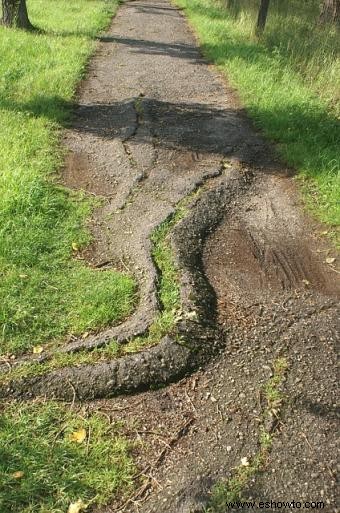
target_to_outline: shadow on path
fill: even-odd
[[[192,45],[183,43],[166,43],[155,41],[141,39],[127,38],[119,36],[103,36],[98,39],[104,43],[114,43],[124,45],[129,47],[130,51],[135,53],[157,55],[165,55],[172,57],[188,60],[192,60],[195,62],[205,62],[198,48]]]

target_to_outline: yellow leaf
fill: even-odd
[[[33,354],[41,354],[44,350],[43,346],[34,346],[33,349]]]
[[[12,476],[15,479],[22,479],[20,478],[24,477],[24,472],[22,471],[17,471],[13,473]]]
[[[334,263],[336,259],[334,258],[326,258],[326,263],[328,264],[332,264]]]
[[[197,312],[193,310],[185,313],[185,318],[191,320],[191,319],[193,320],[198,318]]]
[[[22,279],[24,279],[28,278],[28,275],[26,274],[21,274],[18,276]]]
[[[87,505],[80,499],[78,499],[75,503],[71,503],[69,506],[68,511],[67,513],[79,513],[87,509]]]
[[[79,252],[79,248],[78,245],[74,242],[72,242],[72,247],[73,251],[77,252],[78,250]]]
[[[83,428],[78,429],[80,430],[75,431],[69,435],[69,440],[78,443],[83,443],[86,438],[86,430]]]

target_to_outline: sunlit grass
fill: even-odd
[[[318,2],[307,2],[314,10],[310,12],[296,2],[272,3],[265,34],[260,41],[254,36],[255,14],[256,7],[249,1],[237,2],[241,7],[237,13],[226,8],[225,4],[209,0],[175,0],[178,5],[185,8],[186,13],[199,36],[204,53],[213,61],[217,63],[230,82],[236,87],[255,124],[261,128],[266,135],[276,143],[278,150],[288,164],[295,167],[302,181],[305,200],[320,220],[334,227],[338,227],[340,223],[340,153],[339,97],[340,67],[338,53],[340,44],[338,31],[331,27],[322,28],[317,26]]]
[[[118,494],[125,496],[132,486],[132,478],[135,470],[131,455],[131,445],[122,435],[120,426],[110,422],[107,417],[95,412],[90,414],[83,409],[66,406],[53,402],[15,403],[3,405],[0,418],[0,513],[66,513],[70,504],[80,499],[86,504],[106,504]]]
[[[25,362],[21,365],[12,368],[10,372],[0,376],[1,383],[23,379],[32,376],[43,375],[54,370],[69,367],[97,363],[125,356],[142,350],[158,344],[164,335],[170,335],[175,328],[178,317],[181,313],[181,304],[179,278],[179,272],[172,253],[169,235],[174,227],[187,213],[186,206],[192,197],[199,194],[199,190],[184,198],[179,204],[175,212],[155,229],[151,237],[153,243],[152,254],[155,264],[159,272],[158,293],[161,309],[146,332],[142,335],[133,338],[123,345],[114,340],[89,352],[85,346],[84,350],[71,353],[59,352],[57,347],[51,357],[44,362],[30,361]],[[83,308],[80,303],[79,308]]]
[[[31,350],[34,345],[47,343],[70,334],[79,334],[85,331],[98,329],[109,323],[114,323],[128,315],[134,306],[135,286],[132,278],[113,271],[99,271],[91,270],[75,259],[75,247],[81,248],[89,242],[90,238],[85,226],[86,219],[90,214],[92,206],[88,199],[53,184],[53,178],[63,160],[59,140],[61,127],[69,115],[69,104],[73,97],[76,86],[85,69],[87,60],[95,46],[93,36],[107,25],[117,6],[118,1],[90,0],[49,0],[30,0],[28,6],[31,21],[41,32],[32,33],[0,27],[1,58],[0,63],[0,290],[0,354],[18,354]]]
[[[261,43],[272,52],[283,59],[283,64],[289,64],[304,80],[311,88],[326,99],[339,111],[340,91],[339,87],[340,75],[340,40],[339,33],[335,25],[323,25],[318,22],[320,11],[320,2],[316,0],[271,0],[266,27],[261,39]],[[254,28],[257,17],[259,4],[257,0],[237,0],[228,11],[233,21],[233,25],[243,37],[255,40]],[[220,0],[219,5],[227,9],[225,0]]]

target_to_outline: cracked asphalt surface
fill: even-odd
[[[148,513],[191,513],[202,510],[207,503],[214,483],[231,476],[243,457],[251,458],[259,448],[259,421],[263,407],[262,389],[272,374],[274,361],[279,357],[286,357],[289,367],[284,387],[284,402],[267,465],[245,486],[244,497],[259,500],[324,500],[326,511],[337,512],[336,452],[338,415],[336,362],[339,337],[339,284],[336,273],[323,263],[329,247],[315,235],[320,228],[304,215],[290,173],[275,157],[275,153],[251,125],[234,93],[213,68],[205,62],[181,13],[166,1],[134,1],[121,8],[110,30],[104,37],[81,94],[81,104],[76,115],[76,135],[67,140],[74,153],[81,154],[83,146],[92,148],[90,169],[106,169],[106,184],[113,180],[114,187],[103,187],[108,199],[107,212],[120,211],[111,223],[108,244],[100,237],[93,257],[97,259],[110,248],[114,260],[121,249],[135,262],[153,226],[161,222],[177,201],[225,161],[225,176],[235,168],[254,175],[248,192],[232,199],[219,226],[208,238],[196,264],[204,269],[215,294],[215,306],[221,330],[221,353],[204,369],[166,389],[113,400],[105,404],[107,408],[124,407],[124,414],[117,416],[129,424],[140,423],[144,439],[156,452],[143,456],[150,466],[148,486],[137,493],[123,509]],[[189,418],[194,418],[187,432],[167,453],[161,465],[155,464],[158,437],[170,442],[175,431]],[[95,149],[95,141],[111,147],[108,153]],[[118,511],[121,505],[116,504],[101,511]],[[105,179],[101,178],[93,182],[96,188]],[[217,186],[212,178],[211,188]]]
[[[127,3],[118,13],[109,32],[102,37],[98,52],[90,66],[88,78],[82,86],[72,129],[67,132],[64,142],[70,151],[64,173],[65,184],[104,196],[107,204],[97,213],[92,228],[97,243],[91,248],[90,261],[96,265],[108,261],[117,266],[123,261],[139,277],[141,300],[138,310],[126,325],[108,333],[108,337],[130,336],[145,331],[158,309],[155,284],[156,275],[150,256],[149,234],[174,210],[177,203],[210,177],[219,174],[222,160],[227,156],[238,159],[255,161],[265,157],[264,142],[252,130],[248,120],[235,110],[234,100],[227,97],[223,80],[203,59],[193,37],[184,26],[183,18],[178,10],[162,2],[138,2]]]
[[[179,382],[163,389],[93,403],[90,407],[102,409],[118,421],[123,419],[129,436],[135,440],[137,426],[142,448],[137,451],[139,465],[146,481],[128,501],[97,509],[97,513],[120,511],[147,513],[191,513],[203,511],[214,483],[231,476],[243,457],[251,459],[259,448],[259,422],[264,408],[263,387],[273,374],[273,364],[279,356],[287,359],[288,369],[283,391],[284,399],[273,438],[273,446],[265,466],[247,484],[243,492],[244,499],[288,501],[325,501],[324,511],[338,512],[336,470],[337,430],[339,413],[336,363],[339,338],[339,305],[340,288],[336,270],[325,264],[325,257],[331,249],[316,235],[321,228],[305,216],[289,172],[275,157],[275,153],[247,119],[234,93],[212,66],[205,61],[182,14],[166,0],[136,0],[121,7],[109,31],[102,37],[81,89],[72,127],[65,133],[65,143],[69,151],[63,175],[64,184],[104,197],[104,205],[97,210],[90,226],[96,241],[84,255],[95,266],[107,261],[113,266],[128,266],[140,282],[140,303],[134,315],[121,326],[111,328],[96,337],[75,342],[71,348],[102,343],[116,336],[124,340],[147,329],[159,309],[157,298],[157,275],[150,253],[150,232],[174,211],[176,204],[202,184],[206,184],[206,194],[218,187],[229,189],[234,174],[252,176],[246,190],[236,188],[227,203],[219,205],[219,226],[210,232],[197,251],[196,262],[209,281],[214,299],[210,304],[219,327],[219,353],[210,363]],[[177,235],[184,245],[194,231],[197,202],[193,207],[191,224],[179,226]],[[219,203],[206,201],[206,213]]]

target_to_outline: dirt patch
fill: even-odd
[[[80,189],[93,194],[106,197],[111,189],[108,186],[108,182],[112,187],[112,183],[110,184],[109,177],[103,177],[94,171],[88,154],[85,152],[74,153],[76,152],[70,152],[66,157],[65,162],[65,166],[63,170],[63,181],[69,187],[75,189]]]
[[[264,302],[272,302],[278,297],[308,293],[318,293],[325,296],[339,298],[340,288],[336,270],[326,263],[329,248],[324,243],[316,238],[312,227],[297,209],[296,205],[298,201],[296,192],[287,179],[271,177],[263,175],[246,195],[240,198],[236,210],[218,228],[210,239],[205,250],[205,258],[209,278],[217,295],[221,322],[228,322],[232,315],[242,316],[247,309],[248,316],[258,316],[260,304]]]

